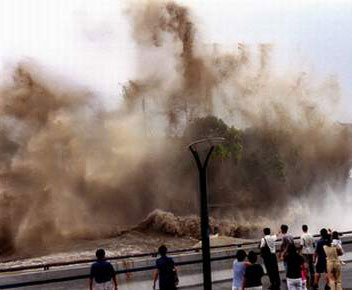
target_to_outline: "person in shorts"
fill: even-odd
[[[330,289],[329,285],[329,281],[327,273],[327,266],[326,255],[324,250],[324,246],[328,244],[330,239],[328,232],[324,227],[320,232],[321,238],[318,240],[316,248],[314,255],[314,263],[316,264],[315,275],[314,289],[318,289],[319,287],[319,281],[321,277],[321,275],[325,275],[326,283],[325,289]]]
[[[96,252],[97,261],[91,265],[90,276],[89,290],[93,290],[93,281],[95,281],[95,285],[94,289],[97,290],[113,290],[111,289],[117,290],[118,286],[114,268],[111,263],[105,260],[105,253],[104,249],[98,249]],[[114,287],[113,289],[111,281],[113,281]]]
[[[297,252],[295,244],[294,245],[293,243],[288,245],[284,259],[287,269],[286,273],[287,287],[288,290],[301,290],[302,288],[302,272],[304,264],[304,258],[300,255]]]

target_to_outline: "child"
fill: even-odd
[[[331,245],[337,248],[341,253],[343,256],[344,252],[342,246],[342,242],[339,238],[339,233],[337,231],[333,231],[332,234],[332,241]],[[344,262],[340,260],[340,262],[343,266],[345,264]]]
[[[236,259],[233,263],[233,283],[232,290],[241,290],[242,288],[245,271],[246,267],[250,264],[249,263],[245,261],[246,256],[247,256],[244,250],[238,250],[237,254],[236,255]]]

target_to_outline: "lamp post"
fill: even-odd
[[[212,153],[215,147],[214,143],[218,142],[222,142],[226,139],[222,138],[209,138],[192,142],[188,147],[193,155],[195,159],[199,174],[200,193],[201,215],[201,227],[202,249],[203,275],[203,280],[204,290],[212,290],[211,266],[210,253],[209,228],[208,206],[207,197],[207,184],[206,171],[209,160]],[[205,160],[203,164],[195,147],[198,144],[204,143],[208,142],[211,146],[207,153]]]

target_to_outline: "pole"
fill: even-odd
[[[212,290],[211,266],[210,255],[209,225],[208,209],[207,194],[207,186],[206,171],[207,167],[211,154],[215,148],[212,145],[202,166],[199,156],[196,150],[191,146],[189,148],[193,155],[196,161],[197,166],[199,173],[200,194],[201,212],[201,226],[202,248],[203,276],[203,280],[204,290]]]

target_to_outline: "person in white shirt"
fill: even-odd
[[[270,289],[274,290],[275,289],[280,289],[280,278],[279,274],[277,258],[276,253],[276,248],[275,243],[277,239],[277,235],[271,235],[271,233],[270,228],[266,228],[262,231],[264,232],[264,236],[261,240],[260,247],[261,251],[261,255],[264,261],[264,264],[271,283]]]
[[[300,244],[301,252],[305,260],[306,267],[308,268],[309,272],[309,273],[307,284],[313,286],[314,282],[314,268],[313,257],[315,250],[315,241],[313,236],[309,233],[308,232],[308,226],[303,224],[302,229],[303,233],[301,236],[300,240]]]

